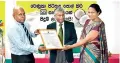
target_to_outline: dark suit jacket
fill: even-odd
[[[74,44],[77,40],[76,31],[74,27],[74,24],[72,22],[64,21],[64,35],[65,33],[64,38],[64,43],[65,45],[69,45]],[[73,57],[73,53],[72,49],[67,50],[65,52],[66,58],[68,62],[73,62],[74,58]],[[50,63],[55,63],[56,56],[57,54],[57,50],[50,50]],[[48,25],[47,28],[48,29],[56,29],[56,22],[53,23]]]

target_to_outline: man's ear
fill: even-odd
[[[12,14],[13,18],[15,18],[15,14]]]
[[[15,13],[12,14],[12,15],[15,20]]]
[[[11,15],[14,17],[14,14]]]

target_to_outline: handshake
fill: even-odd
[[[43,45],[39,47],[38,50],[42,52],[47,51],[46,47]],[[67,50],[72,48],[71,45],[64,45],[63,48],[59,49],[62,50]]]

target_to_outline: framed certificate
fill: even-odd
[[[62,47],[62,43],[61,43],[56,31],[57,30],[51,29],[43,29],[41,30],[40,28],[40,34],[42,38],[43,43],[45,46],[47,50],[54,49],[62,49],[63,45]]]

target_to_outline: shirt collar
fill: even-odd
[[[18,22],[16,20],[13,21],[16,23],[16,24],[21,25],[22,23]],[[24,23],[23,23],[24,24]]]
[[[59,26],[60,23],[56,21],[57,26]],[[61,24],[64,26],[64,20]]]

